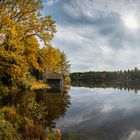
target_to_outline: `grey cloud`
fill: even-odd
[[[140,66],[139,63],[140,55],[139,57],[140,47],[139,48],[140,41],[140,30],[135,31],[131,31],[127,28],[125,26],[122,20],[122,15],[131,12],[136,13],[138,20],[139,18],[138,9],[140,9],[140,4],[139,0],[135,0],[135,4],[133,0],[100,0],[101,1],[95,0],[60,0],[55,4],[44,8],[43,13],[50,14],[56,20],[58,33],[57,31],[53,42],[54,46],[58,47],[62,50],[65,51],[72,65],[72,71],[78,71],[101,70],[106,70],[125,69],[132,68],[136,66]],[[75,16],[75,11],[78,13]]]

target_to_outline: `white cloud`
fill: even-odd
[[[58,47],[62,50],[65,51],[71,63],[71,67],[72,71],[77,71],[108,70],[131,69],[136,66],[139,67],[140,65],[139,63],[140,57],[139,53],[140,51],[139,43],[140,45],[140,30],[134,31],[133,32],[126,28],[122,20],[122,15],[134,13],[139,21],[139,17],[140,1],[138,0],[123,0],[80,0],[70,0],[72,1],[59,0],[59,6],[53,7],[52,11],[55,17],[57,24],[57,32],[53,42],[54,46]],[[54,2],[53,0],[49,2]]]
[[[138,130],[132,130],[128,136],[129,137],[125,138],[124,137],[121,139],[132,140],[139,140],[140,136],[140,131]]]
[[[105,112],[107,113],[112,111],[113,109],[112,105],[110,104],[104,104],[104,105],[101,111],[102,113]]]
[[[113,46],[110,46],[108,37],[104,37],[99,34],[97,29],[96,31],[92,26],[81,25],[78,28],[74,26],[62,26],[64,27],[59,26],[57,27],[58,31],[55,37],[54,44],[56,46],[60,48],[65,51],[69,58],[72,65],[72,71],[80,71],[101,70],[106,70],[125,69],[132,68],[136,66],[140,66],[139,63],[140,56],[139,55],[140,50],[139,45],[133,45],[133,48],[129,42],[125,43],[124,46],[123,46],[118,49]],[[127,41],[126,39],[124,42]]]
[[[58,0],[46,0],[48,1],[44,2],[46,5],[50,6],[58,2]]]

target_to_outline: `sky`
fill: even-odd
[[[44,9],[42,11],[43,15],[51,15],[56,22],[57,32],[54,37],[52,44],[56,47],[60,49],[65,52],[71,64],[71,72],[98,71],[108,71],[124,69],[132,69],[136,67],[140,68],[140,6],[140,0],[43,0]]]

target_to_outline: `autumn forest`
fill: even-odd
[[[12,1],[6,0],[2,0],[0,3],[0,72],[1,70],[0,77],[0,82],[1,86],[13,88],[14,87],[26,88],[31,87],[35,85],[39,88],[46,85],[44,85],[35,79],[35,75],[31,75],[31,71],[35,70],[40,72],[44,72],[46,70],[53,72],[69,74],[69,70],[70,66],[68,61],[64,52],[62,52],[58,49],[53,47],[51,44],[53,38],[56,31],[56,25],[51,16],[47,16],[43,17],[41,14],[42,4],[40,0],[35,1],[33,0],[20,1],[16,0]]]
[[[49,114],[53,116],[53,112],[49,113],[49,108],[45,100],[38,100],[37,93],[33,90],[45,90],[51,88],[46,81],[46,73],[56,73],[63,76],[63,82],[60,86],[64,87],[68,87],[70,80],[69,76],[70,70],[70,65],[68,60],[66,54],[59,49],[53,46],[51,42],[57,30],[55,22],[50,15],[42,16],[41,11],[43,7],[42,1],[38,0],[0,0],[0,106],[1,104],[0,113],[0,139],[7,140],[30,139],[51,139],[52,130],[49,129],[46,134],[45,129],[46,128],[51,128],[53,120],[66,111],[58,112],[56,116],[49,121]],[[60,100],[60,104],[64,103],[64,111],[69,101],[61,97],[57,99],[53,99],[53,103],[54,103]],[[60,136],[60,132],[56,129],[54,133],[56,133],[56,136],[54,136],[57,140]],[[41,74],[43,78],[38,78]],[[8,101],[10,97],[12,102]],[[40,95],[42,92],[46,91],[40,91]],[[5,104],[5,98],[7,101]],[[20,102],[16,101],[20,99]]]

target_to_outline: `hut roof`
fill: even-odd
[[[60,79],[61,80],[62,79],[62,75],[59,73],[54,72],[52,73],[47,73],[46,75],[46,79]]]

